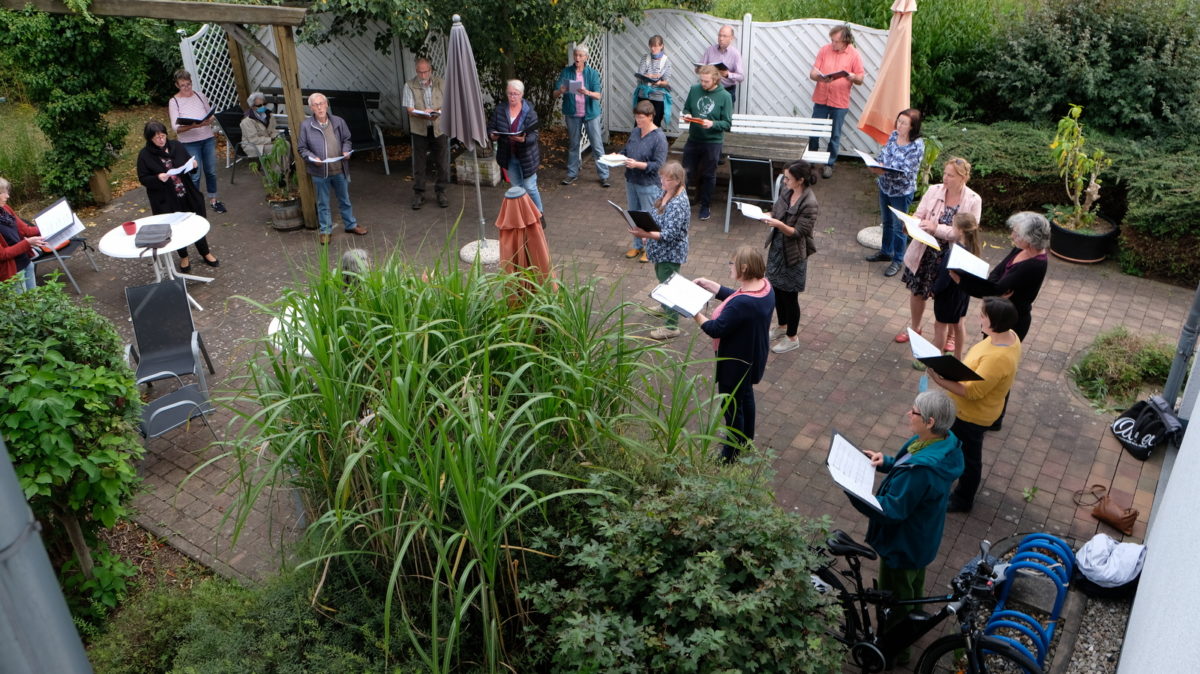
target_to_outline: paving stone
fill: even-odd
[[[1122,325],[1139,334],[1178,335],[1192,291],[1119,274],[1115,261],[1085,267],[1052,259],[1044,288],[1033,308],[1033,323],[1003,430],[985,437],[985,474],[980,499],[972,514],[949,516],[940,556],[929,569],[928,588],[941,588],[976,551],[980,540],[1048,526],[1080,541],[1092,537],[1098,526],[1089,511],[1071,503],[1072,492],[1094,483],[1111,485],[1116,477],[1142,513],[1133,541],[1142,535],[1162,453],[1143,463],[1129,460],[1107,431],[1107,421],[1074,392],[1065,372],[1097,333]],[[908,293],[898,278],[884,278],[879,264],[864,263],[856,234],[879,220],[871,175],[851,162],[814,188],[821,206],[807,292],[801,294],[801,350],[771,356],[763,383],[757,387],[759,439],[778,454],[775,488],[780,503],[805,516],[832,515],[833,524],[861,538],[866,523],[832,484],[822,464],[831,429],[836,428],[862,447],[894,453],[908,435],[904,418],[921,374],[911,369],[909,347],[891,340],[908,322]],[[252,512],[237,546],[228,544],[229,524],[215,536],[212,522],[230,510],[237,490],[233,462],[222,458],[183,481],[213,455],[202,423],[172,438],[155,440],[139,468],[146,487],[135,499],[139,522],[186,553],[228,575],[261,579],[279,567],[282,543],[295,538],[296,510],[290,494]],[[250,180],[221,189],[228,214],[212,214],[209,241],[222,266],[199,271],[216,279],[212,284],[190,284],[189,291],[205,309],[194,314],[218,370],[209,380],[218,395],[233,389],[239,365],[252,355],[268,321],[241,298],[269,304],[289,285],[303,283],[302,268],[319,260],[315,231],[274,232],[257,183]],[[604,201],[619,200],[621,175],[614,192],[589,181],[561,189],[562,157],[546,156],[540,182],[550,224],[546,238],[563,282],[592,279],[614,300],[649,304],[646,294],[654,286],[653,268],[620,257],[629,241]],[[431,267],[445,242],[456,250],[479,235],[473,186],[454,185],[447,191],[452,207],[408,210],[403,168],[388,178],[377,162],[355,159],[351,199],[368,237],[349,237],[335,231],[328,255],[334,261],[348,246],[363,248],[377,261],[393,253],[419,267]],[[728,252],[742,244],[761,247],[765,236],[762,226],[734,216],[728,234],[722,233],[723,214],[718,204],[712,220],[690,222],[690,257],[681,272],[726,281]],[[150,265],[96,255],[99,274],[83,268],[75,278],[127,340],[131,337],[122,287],[153,282]],[[92,242],[124,220],[144,215],[145,195],[141,189],[130,192],[88,222]],[[502,199],[503,186],[482,188],[488,236]],[[993,264],[1007,252],[1005,233],[988,233],[984,256]],[[1025,507],[1022,489],[1037,485],[1036,507]],[[224,437],[231,415],[222,411],[213,427]],[[707,357],[708,340],[697,338],[693,357]],[[685,359],[688,343],[679,339],[672,347]],[[723,204],[724,183],[718,185],[714,203]],[[208,505],[206,510],[174,492]],[[711,365],[691,370],[708,374]]]

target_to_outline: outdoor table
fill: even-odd
[[[294,308],[290,306],[285,308],[282,318],[278,317],[272,317],[268,325],[267,333],[269,338],[269,342],[272,347],[281,351],[288,340],[292,341],[296,344],[299,355],[311,358],[312,354],[304,344],[300,343],[293,331],[306,328],[306,321],[294,317]]]
[[[194,243],[208,233],[210,225],[206,218],[188,212],[188,217],[171,224],[171,239],[164,247],[149,252],[134,245],[136,234],[130,235],[125,233],[122,226],[118,226],[105,234],[100,240],[97,247],[104,254],[110,257],[120,259],[134,259],[150,257],[157,283],[165,279],[182,278],[198,282],[210,283],[213,279],[176,271],[169,254]],[[138,229],[145,225],[161,222],[167,217],[174,214],[159,214],[138,219],[134,221]],[[203,308],[188,294],[189,301],[198,311]]]

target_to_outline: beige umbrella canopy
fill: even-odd
[[[886,143],[899,113],[910,106],[912,23],[917,6],[916,0],[895,0],[892,6],[893,15],[890,26],[888,39],[874,88],[870,94],[860,118],[858,127],[881,144]]]

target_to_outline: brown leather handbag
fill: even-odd
[[[1112,526],[1126,535],[1132,535],[1133,527],[1139,514],[1138,510],[1131,508],[1123,508],[1112,500],[1106,487],[1101,484],[1095,484],[1086,490],[1080,490],[1075,493],[1074,502],[1081,506],[1094,505],[1091,513],[1093,517]]]

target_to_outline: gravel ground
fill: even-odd
[[[1116,671],[1132,600],[1089,599],[1082,620],[1067,674],[1109,674]]]

